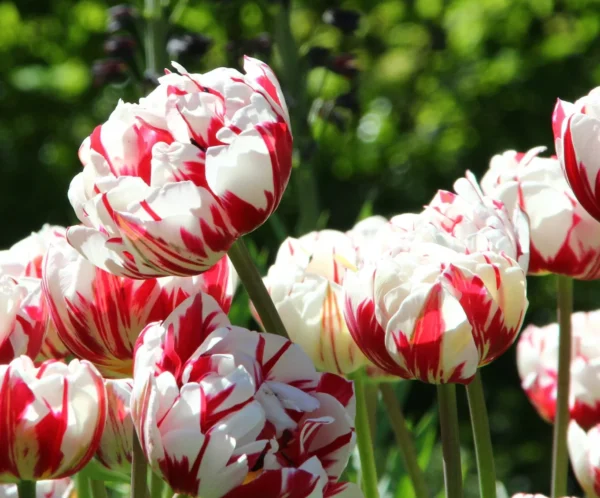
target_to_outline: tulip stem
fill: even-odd
[[[75,477],[75,481],[77,493],[77,498],[92,498],[90,483],[90,480],[86,473],[82,472],[78,472]]]
[[[445,485],[445,494],[446,498],[461,498],[463,493],[462,490],[462,477],[458,417],[456,399],[456,386],[453,384],[437,384],[437,391],[438,407],[440,423],[442,444],[444,477]]]
[[[103,481],[93,479],[90,480],[91,488],[91,492],[92,498],[108,498],[107,490]]]
[[[228,254],[240,279],[246,290],[262,322],[264,329],[268,332],[277,334],[287,338],[288,336],[286,329],[264,284],[260,274],[254,263],[245,243],[240,237],[231,247]]]
[[[164,57],[166,53],[166,41],[164,40],[162,22],[162,12],[160,0],[145,0],[145,18],[146,22],[145,41],[146,69],[148,74],[154,78],[159,76],[158,72],[164,65]]]
[[[164,482],[162,478],[154,472],[151,473],[150,490],[150,494],[151,498],[162,498],[164,489]]]
[[[404,466],[412,482],[415,496],[417,498],[425,498],[429,497],[428,488],[423,473],[418,463],[417,453],[416,449],[394,389],[392,385],[388,383],[381,383],[379,387],[382,397],[383,403],[386,409],[390,423],[396,439],[397,446],[403,459]]]
[[[488,416],[485,402],[483,386],[479,370],[471,383],[466,387],[472,427],[478,472],[480,493],[481,498],[496,498],[496,482],[495,465]]]
[[[558,393],[557,391],[556,411],[555,424],[554,422],[551,494],[552,498],[557,498],[565,496],[567,491],[568,459],[567,446],[567,430],[569,419],[569,397],[571,350],[571,316],[573,308],[573,280],[569,277],[557,275],[558,285],[557,299],[559,330]]]
[[[19,482],[17,486],[18,488],[18,498],[36,498],[36,483],[37,482],[33,481],[24,480]]]
[[[131,480],[131,490],[130,494],[131,498],[147,498],[148,493],[147,486],[147,462],[136,431],[134,429],[133,436],[132,463]]]
[[[365,395],[365,382],[360,371],[354,377],[354,384],[356,399],[356,405],[357,409],[355,422],[357,438],[357,444],[359,452],[361,468],[361,482],[365,498],[379,498],[378,481],[374,453],[368,416],[367,399]]]

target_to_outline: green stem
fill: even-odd
[[[230,249],[228,253],[234,267],[251,300],[254,305],[259,316],[266,331],[272,333],[287,337],[287,332],[283,323],[268,292],[245,244],[240,237]]]
[[[365,382],[365,399],[367,407],[369,426],[371,431],[371,435],[372,443],[376,441],[377,416],[378,394],[378,384],[375,382]]]
[[[132,465],[131,480],[131,490],[130,494],[131,498],[147,498],[148,493],[147,486],[147,464],[145,455],[139,441],[136,431],[134,429],[133,436]]]
[[[554,425],[551,494],[552,498],[557,498],[565,496],[567,491],[568,459],[567,446],[567,430],[569,419],[569,408],[568,404],[569,398],[571,351],[571,316],[573,308],[573,280],[569,277],[558,275],[558,292],[557,296],[559,331],[558,387],[556,406],[556,416]]]
[[[412,482],[414,491],[416,498],[427,498],[429,495],[426,482],[422,471],[418,463],[418,458],[416,449],[401,408],[392,385],[388,383],[382,383],[379,387],[382,397],[383,403],[386,409],[391,426],[395,436],[398,448],[402,456],[405,468]]]
[[[354,377],[354,385],[355,389],[357,410],[355,423],[356,427],[357,441],[361,466],[361,478],[363,491],[366,498],[378,498],[378,481],[373,446],[371,436],[371,430],[369,425],[367,404],[365,394],[365,385],[361,371]]]
[[[90,479],[85,472],[78,472],[75,477],[75,481],[77,493],[77,498],[92,498],[90,483]]]
[[[24,480],[19,482],[17,486],[18,488],[18,498],[36,498],[36,481],[31,481]]]
[[[480,373],[478,372],[470,384],[466,387],[473,433],[479,480],[480,494],[481,498],[496,498],[496,482],[495,465],[488,416],[485,401],[482,381]]]
[[[161,477],[154,472],[151,472],[150,493],[150,498],[162,498],[164,489],[164,482]]]
[[[437,384],[438,409],[439,413],[442,443],[443,462],[446,498],[462,498],[462,473],[461,468],[458,417],[456,401],[456,386],[453,384]]]
[[[91,490],[92,498],[108,498],[107,490],[103,481],[92,479],[90,482],[91,486]]]
[[[145,0],[145,18],[146,22],[145,41],[146,69],[151,76],[158,76],[160,71],[164,68],[166,52],[166,43],[164,37],[164,31],[162,23],[162,10],[160,4],[160,0]]]

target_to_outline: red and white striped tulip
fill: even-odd
[[[587,497],[592,498],[600,498],[600,425],[595,426],[586,431],[578,425],[575,421],[571,421],[569,425],[567,438],[569,455],[572,467],[578,482],[583,489]]]
[[[131,470],[133,439],[133,422],[131,416],[130,402],[133,383],[132,379],[118,379],[116,380],[105,380],[107,399],[107,413],[106,424],[97,450],[95,455],[99,462],[107,468],[128,475]]]
[[[516,262],[505,254],[489,252],[462,254],[440,244],[426,243],[413,243],[410,249],[383,257],[375,264],[366,266],[355,273],[348,272],[344,284],[346,295],[345,312],[347,324],[354,339],[368,359],[386,372],[405,379],[417,379],[430,383],[470,383],[478,368],[489,363],[505,352],[514,341],[520,329],[527,306],[525,272]]]
[[[46,298],[49,304],[52,317],[60,337],[66,346],[75,356],[90,361],[107,377],[128,378],[132,376],[133,366],[133,354],[135,342],[143,328],[149,323],[166,318],[173,309],[190,295],[206,290],[219,300],[222,307],[228,310],[231,303],[232,285],[229,262],[225,256],[211,270],[195,277],[166,277],[157,279],[137,280],[115,276],[96,267],[68,246],[51,246],[45,261],[43,281]]]
[[[298,239],[289,238],[284,241],[279,250],[274,264],[270,268],[264,281],[285,326],[291,340],[300,346],[320,370],[341,374],[351,373],[365,364],[366,359],[354,342],[347,328],[343,314],[343,296],[342,285],[346,269],[351,268],[354,272],[357,262],[357,254],[352,239],[344,233],[332,230],[326,230],[319,232],[312,232]]]
[[[73,179],[69,190],[69,199],[83,225],[69,228],[67,238],[78,251],[98,267],[117,275],[135,278],[196,275],[209,269],[222,257],[237,238],[257,228],[274,212],[280,202],[291,172],[292,138],[288,112],[278,81],[270,68],[260,61],[247,57],[244,64],[245,74],[226,68],[219,68],[204,74],[190,74],[178,64],[173,64],[178,73],[170,73],[159,79],[159,87],[137,104],[119,104],[106,123],[98,127],[82,144],[78,155],[85,169]]]
[[[56,479],[69,476],[81,470],[93,456],[99,444],[106,417],[106,393],[102,378],[96,369],[89,362],[74,360],[68,364],[51,360],[36,368],[29,357],[21,356],[7,365],[0,365],[0,465],[0,482],[15,482],[21,480],[33,480]]]
[[[600,222],[600,88],[595,88],[587,95],[572,103],[558,100],[552,116],[552,125],[554,134],[556,153],[562,165],[567,179],[576,198],[592,217]]]
[[[269,471],[274,471],[262,489],[271,492],[263,496],[280,496],[287,482],[286,469],[295,470],[316,456],[324,472],[321,489],[334,488],[354,445],[354,395],[351,382],[332,374],[319,374],[302,350],[288,340],[271,334],[262,334],[231,326],[226,316],[210,296],[199,294],[186,300],[163,322],[149,325],[140,336],[136,349],[132,415],[143,449],[153,468],[162,475],[175,491],[208,498],[219,498],[238,492]]]
[[[473,175],[468,171],[465,177],[456,181],[454,185],[455,192],[439,191],[431,202],[419,216],[415,224],[429,223],[453,237],[464,246],[464,251],[468,253],[486,251],[502,253],[517,261],[523,269],[527,270],[529,262],[529,229],[526,216],[520,209],[515,208],[510,216],[503,203],[485,195]]]
[[[0,278],[0,363],[8,363],[17,357],[24,354],[35,358],[39,353],[47,326],[48,318],[48,309],[42,294],[41,283],[39,279],[25,277],[16,279],[3,274]]]
[[[530,259],[528,271],[530,275],[552,273],[561,274],[580,279],[600,279],[600,223],[591,217],[575,197],[565,178],[559,162],[556,158],[542,158],[537,155],[546,149],[538,146],[525,153],[507,151],[492,158],[490,168],[482,180],[482,186],[486,194],[502,201],[512,215],[515,209],[521,208],[529,218],[530,234]]]
[[[384,216],[375,215],[364,219],[355,224],[353,228],[346,233],[352,240],[357,252],[357,266],[360,267],[367,262],[371,262],[377,259],[381,254],[385,252],[386,247],[380,234],[387,226],[389,222]]]
[[[27,277],[34,279],[41,279],[42,273],[42,261],[48,249],[51,244],[66,244],[65,227],[46,225],[38,232],[34,232],[14,245],[8,250],[0,251],[0,274],[8,275],[16,278]],[[68,355],[68,351],[60,339],[52,320],[48,319],[46,323],[46,329],[37,360],[42,361],[48,359],[62,359]]]
[[[36,481],[36,498],[75,498],[75,488],[74,483],[71,478],[67,477],[61,479]],[[5,484],[0,486],[0,498],[18,498],[18,489],[16,484]]]
[[[571,418],[584,428],[587,429],[600,423],[600,342],[597,336],[597,332],[600,325],[600,311],[586,313],[582,312],[574,313],[571,318],[572,332],[571,381],[569,405]],[[543,327],[529,325],[522,333],[517,346],[517,365],[523,388],[541,417],[550,422],[554,421],[556,405],[557,389],[559,329],[557,322]]]

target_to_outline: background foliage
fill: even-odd
[[[437,188],[451,189],[453,181],[468,168],[481,176],[493,154],[512,148],[522,150],[538,145],[552,146],[550,116],[556,98],[575,99],[600,83],[600,17],[596,0],[365,0],[359,1],[293,0],[290,26],[301,59],[294,67],[271,42],[276,32],[285,37],[276,2],[232,0],[181,1],[175,11],[170,37],[190,31],[211,37],[213,43],[205,54],[185,57],[187,69],[200,72],[221,65],[239,66],[242,52],[270,61],[285,85],[300,147],[295,175],[301,180],[303,172],[312,171],[317,181],[318,205],[309,198],[303,181],[292,181],[275,221],[263,226],[253,235],[255,254],[264,266],[269,263],[283,234],[296,234],[303,214],[317,208],[319,227],[347,229],[359,218],[373,213],[388,215],[417,210],[431,199]],[[90,70],[93,60],[104,58],[108,2],[99,0],[0,0],[0,209],[4,216],[4,229],[0,233],[0,244],[6,247],[47,222],[67,225],[75,221],[66,196],[69,181],[80,168],[76,152],[83,138],[107,117],[119,98],[135,100],[139,90],[132,81],[118,86],[100,85]],[[551,428],[537,417],[520,388],[513,350],[484,371],[499,476],[510,494],[519,491],[549,492]],[[406,413],[417,429],[422,461],[435,484],[441,489],[441,467],[434,442],[433,388],[425,385],[403,383],[397,388],[404,397]],[[390,483],[389,496],[411,496],[403,479],[396,485],[401,468],[396,450],[389,447],[391,436],[386,423],[380,423],[377,432],[381,472]],[[554,319],[554,281],[550,276],[530,281],[531,305],[527,320],[542,324]],[[362,12],[358,29],[351,36],[322,21],[325,10],[341,6]],[[467,405],[461,395],[462,432],[468,495],[477,495]],[[595,283],[576,283],[576,310],[597,308],[598,287]],[[308,66],[317,46],[329,49],[328,68]],[[233,312],[238,323],[249,319],[242,296]],[[142,64],[142,49],[135,57],[138,69]],[[579,492],[571,478],[570,493]]]

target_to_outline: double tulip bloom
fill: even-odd
[[[600,177],[600,88],[596,88],[587,95],[572,103],[558,100],[553,114],[552,121],[555,143],[556,153],[563,166],[567,179],[576,197],[591,216],[600,222]]]
[[[600,497],[600,424],[593,427],[586,431],[578,425],[576,421],[571,421],[568,430],[567,439],[569,455],[574,472],[579,483],[583,489],[587,497],[592,498],[596,498]]]
[[[581,312],[572,314],[572,353],[571,358],[570,417],[586,430],[600,423],[600,347],[597,336],[600,325],[600,311],[585,313]],[[550,422],[554,421],[556,408],[558,365],[559,328],[557,322],[543,327],[528,326],[521,335],[517,349],[517,364],[523,387],[530,400],[542,418]]]
[[[403,216],[392,220],[395,249],[355,272],[347,272],[344,287],[346,295],[345,316],[351,334],[367,358],[382,370],[405,379],[417,379],[430,383],[469,383],[479,367],[488,364],[508,349],[519,332],[527,305],[525,275],[528,256],[527,227],[517,211],[514,224],[502,203],[485,197],[472,177],[460,180],[455,186],[457,193],[440,192],[422,214]]]
[[[320,232],[312,232],[298,239],[290,238],[284,241],[279,250],[274,265],[270,268],[264,281],[285,326],[291,340],[300,345],[320,370],[341,374],[350,373],[365,364],[366,360],[349,333],[343,314],[344,301],[342,284],[347,270],[356,271],[358,254],[352,238],[344,233],[332,230],[325,230]]]
[[[180,65],[174,65],[178,73],[169,73],[159,79],[159,86],[137,104],[120,103],[107,122],[96,128],[80,147],[79,156],[85,169],[72,180],[68,197],[83,225],[69,228],[67,239],[82,255],[95,265],[116,275],[138,278],[196,275],[209,269],[221,259],[236,239],[260,226],[278,206],[291,173],[292,139],[288,111],[277,80],[269,67],[258,60],[245,58],[245,75],[233,69],[219,68],[204,74],[189,74]]]
[[[355,399],[351,382],[332,374],[318,374],[309,359],[298,346],[279,336],[254,332],[233,326],[211,297],[202,293],[185,300],[165,321],[149,325],[141,335],[137,345],[132,403],[132,417],[143,449],[154,470],[162,475],[175,491],[205,498],[294,495],[311,497],[362,496],[354,485],[337,483],[355,443],[354,426]]]
[[[487,194],[502,201],[510,212],[520,208],[528,215],[530,227],[530,253],[529,274],[533,275],[551,273],[566,275],[578,279],[600,279],[600,223],[592,218],[577,199],[568,184],[557,158],[543,158],[538,156],[545,148],[537,147],[524,154],[513,151],[507,151],[492,158],[490,168],[482,180],[482,187]]]

